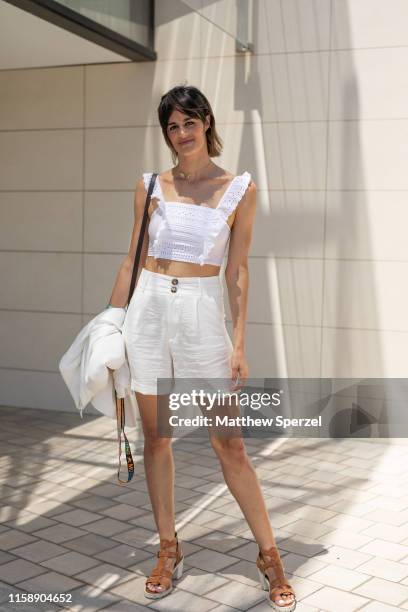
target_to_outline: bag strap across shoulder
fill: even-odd
[[[119,484],[125,484],[131,480],[134,474],[134,465],[129,442],[125,433],[125,413],[124,398],[118,398],[115,387],[114,392],[116,408],[118,443],[118,470],[117,475]],[[132,297],[136,281],[139,265],[144,235],[148,217],[148,210],[157,174],[153,172],[150,182],[145,203],[143,218],[136,251],[128,299],[127,304],[129,304]],[[122,446],[122,436],[123,434],[127,465],[128,477],[126,481],[120,478]]]
[[[143,218],[140,232],[137,246],[133,268],[131,281],[127,303],[129,305],[130,301],[132,297],[136,282],[137,274],[139,266],[140,258],[142,247],[144,235],[148,217],[148,210],[157,175],[157,173],[153,173],[150,181],[146,199]]]

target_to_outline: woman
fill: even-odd
[[[168,595],[173,589],[172,579],[181,577],[183,569],[183,553],[175,529],[174,494],[174,467],[171,439],[157,436],[157,378],[226,378],[246,380],[248,371],[245,349],[245,326],[248,285],[247,260],[256,208],[256,187],[247,171],[235,177],[212,162],[211,158],[219,156],[222,149],[210,103],[196,87],[178,85],[161,97],[158,114],[165,141],[170,148],[175,166],[157,176],[149,207],[149,228],[144,237],[138,282],[128,308],[123,331],[132,379],[132,388],[136,393],[144,434],[144,462],[148,488],[160,540],[157,565],[146,582],[145,596],[156,599]],[[219,459],[228,486],[243,512],[259,546],[257,564],[262,587],[269,591],[268,601],[275,610],[288,612],[295,609],[296,600],[292,589],[286,580],[258,480],[241,437],[225,438],[211,436],[211,443]],[[151,172],[138,181],[135,196],[135,222],[129,251],[119,271],[109,305],[122,308],[126,302]],[[230,243],[225,275],[233,320],[234,344],[226,331],[222,286],[219,274],[228,239]]]

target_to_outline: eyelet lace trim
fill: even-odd
[[[187,207],[181,202],[177,214],[187,218],[198,219],[202,241],[202,253],[194,253],[194,246],[175,244],[171,240],[162,239],[169,234],[169,225],[165,202],[160,188],[160,184],[156,177],[152,197],[158,198],[158,207],[154,212],[162,217],[153,243],[149,244],[148,255],[152,255],[156,258],[173,259],[198,263],[202,266],[209,261],[211,253],[228,218],[242,198],[250,182],[251,174],[246,171],[233,179],[216,208],[201,207],[197,206],[198,214],[192,207]],[[144,173],[143,177],[146,192],[148,189],[152,173]],[[213,211],[214,215],[202,213],[202,209]]]

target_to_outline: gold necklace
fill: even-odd
[[[183,180],[188,180],[192,177],[192,173],[185,173],[182,171],[176,171],[176,178],[179,178]],[[212,163],[211,160],[200,170],[206,169],[205,168],[207,167]]]

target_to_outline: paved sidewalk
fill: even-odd
[[[141,434],[134,430],[129,433],[135,465],[135,476],[128,485],[116,484],[117,440],[114,420],[91,416],[39,410],[0,408],[0,611],[62,610],[61,604],[10,603],[10,594],[71,593],[73,603],[64,609],[86,611],[130,612],[149,609],[185,612],[250,610],[260,612],[271,610],[258,583],[255,562],[258,548],[237,504],[226,487],[219,464],[209,443],[203,439],[175,440],[173,445],[176,468],[176,497],[177,527],[185,555],[185,570],[173,594],[157,602],[143,598],[145,575],[153,568],[158,544],[143,469]],[[246,446],[258,473],[287,573],[300,599],[296,612],[354,612],[388,612],[408,609],[408,447],[405,440],[323,440],[316,439],[260,440],[246,439]]]

